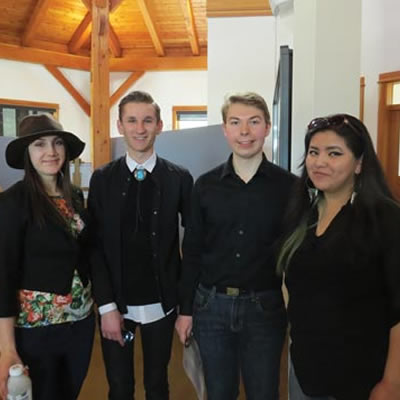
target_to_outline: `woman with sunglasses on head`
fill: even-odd
[[[70,181],[69,162],[80,155],[85,145],[74,134],[64,131],[61,125],[48,114],[27,116],[19,123],[19,137],[8,144],[6,151],[6,160],[9,166],[25,170],[25,177],[0,195],[0,397],[5,398],[7,394],[6,386],[9,367],[14,364],[26,365],[32,380],[33,398],[37,400],[72,400],[77,398],[89,365],[94,331],[94,320],[88,270],[85,223],[83,213],[83,196],[80,190],[72,186]]]
[[[367,129],[357,118],[346,114],[314,119],[309,125],[305,139],[305,156],[302,173],[297,185],[297,192],[288,211],[286,229],[278,261],[278,270],[285,273],[285,280],[289,293],[288,313],[291,329],[291,361],[289,391],[291,400],[399,400],[400,394],[400,209],[389,190]]]

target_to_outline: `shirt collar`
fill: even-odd
[[[233,166],[233,158],[232,153],[222,169],[221,178],[222,179],[229,175],[236,176],[236,173]],[[269,174],[270,168],[269,163],[264,153],[262,155],[262,160],[257,170],[256,175],[260,173],[267,175]]]
[[[137,163],[134,159],[130,157],[128,153],[126,155],[126,163],[130,171],[131,172],[132,172],[137,168],[142,168],[149,172],[150,173],[152,172],[156,164],[157,159],[157,155],[154,151],[151,156],[143,163],[141,164]]]

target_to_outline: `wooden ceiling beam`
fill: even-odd
[[[92,15],[90,11],[86,13],[84,18],[79,25],[72,36],[68,44],[68,48],[71,53],[77,53],[78,51],[89,38],[91,33]]]
[[[156,57],[134,56],[128,56],[120,58],[110,58],[110,71],[132,71],[133,69],[137,70],[148,71],[175,70],[207,70],[207,56],[177,57]]]
[[[68,54],[52,51],[25,47],[5,44],[0,43],[0,57],[6,59],[18,61],[52,65],[81,70],[90,70],[90,57]]]
[[[110,109],[126,91],[141,77],[143,76],[145,72],[143,71],[135,71],[124,81],[118,89],[114,92],[110,98]]]
[[[92,9],[92,22],[91,53],[91,124],[92,164],[94,169],[109,162],[111,158],[110,123],[109,107],[110,102],[109,87],[110,76],[109,65],[109,4],[108,0],[93,0]]]
[[[137,3],[141,11],[144,21],[153,43],[157,56],[165,56],[165,51],[163,46],[156,26],[154,23],[149,5],[148,4],[148,0],[137,0]]]
[[[146,71],[150,70],[154,71],[163,70],[207,70],[207,56],[179,57],[156,57],[158,56],[148,57],[138,55],[136,56],[129,56],[117,58],[114,57],[110,58],[110,71],[116,72],[119,71],[126,71],[130,72],[134,70]],[[85,56],[76,55],[46,50],[29,48],[19,46],[4,44],[0,44],[0,58],[33,63],[50,65],[81,70],[90,70],[90,58]]]
[[[91,11],[92,7],[92,0],[81,0],[83,4],[84,4],[88,11]]]
[[[122,51],[120,43],[117,35],[111,24],[109,24],[109,46],[114,57],[121,57],[122,55]]]
[[[193,55],[200,55],[200,49],[195,25],[192,5],[190,0],[180,0],[180,2],[183,13],[190,44]]]
[[[110,0],[110,13],[114,12],[116,10],[123,0]]]
[[[38,27],[42,21],[44,16],[48,10],[51,0],[38,0],[29,20],[29,21],[22,36],[22,40],[21,41],[24,46],[30,46],[35,34]]]
[[[110,13],[115,11],[121,3],[124,0],[109,0],[109,11]],[[88,10],[91,11],[91,6],[92,8],[91,1],[91,0],[81,0]]]
[[[53,76],[68,92],[81,107],[86,114],[90,117],[90,106],[89,104],[72,84],[68,80],[57,67],[50,65],[45,65],[45,67],[49,73],[53,75]]]
[[[224,0],[207,0],[207,17],[228,17],[251,16],[268,16],[273,15],[268,0],[230,0],[228,1]]]

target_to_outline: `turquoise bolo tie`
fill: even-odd
[[[145,169],[141,167],[135,169],[134,174],[135,179],[140,182],[141,181],[142,181],[146,178],[147,174],[147,173],[146,169]]]

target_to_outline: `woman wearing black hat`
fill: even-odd
[[[77,398],[89,365],[94,331],[94,321],[85,242],[87,237],[83,212],[83,197],[80,190],[72,186],[70,181],[69,162],[80,155],[85,145],[74,134],[64,131],[61,125],[50,116],[45,114],[26,116],[19,125],[19,137],[10,143],[6,150],[6,161],[11,167],[25,170],[25,177],[0,195],[0,396],[5,397],[8,369],[12,364],[21,363],[28,366],[33,388],[34,400],[60,399],[71,400]]]

